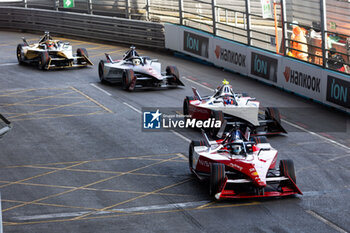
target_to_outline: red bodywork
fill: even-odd
[[[258,188],[265,188],[267,185],[267,181],[261,180],[255,167],[256,165],[251,159],[251,161],[244,159],[235,158],[231,157],[230,159],[226,160],[215,160],[211,159],[207,156],[199,155],[195,170],[191,170],[200,178],[201,178],[199,174],[210,174],[210,163],[220,163],[225,165],[227,171],[237,171],[244,175],[245,179],[249,180],[251,184]],[[229,179],[226,175],[225,179],[216,195],[220,195],[216,199],[229,198],[245,198],[268,197],[279,197],[292,195],[297,194],[303,194],[290,177],[289,178],[288,182],[284,182],[284,185],[280,187],[279,191],[266,191],[262,193],[258,194],[235,192],[234,190],[227,188],[229,183]],[[270,167],[267,169],[274,169],[276,165],[277,159],[277,150],[276,153],[272,160],[270,164],[266,164]],[[261,149],[255,145],[253,147],[253,152],[257,152]],[[268,163],[266,161],[257,157],[259,161],[263,163]],[[225,155],[225,153],[215,152],[216,155]],[[216,143],[221,144],[223,140],[217,140]],[[225,147],[222,149],[226,149]]]

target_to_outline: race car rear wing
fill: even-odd
[[[114,62],[112,58],[109,54],[105,53],[105,54],[107,61],[113,64]]]
[[[11,130],[11,122],[7,120],[4,116],[0,114],[0,138],[4,135]]]
[[[193,90],[194,95],[197,99],[201,101],[202,99],[199,93],[195,87],[192,87],[192,92]]]

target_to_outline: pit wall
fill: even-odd
[[[218,67],[238,73],[261,81],[315,101],[338,109],[345,112],[350,113],[350,76],[329,70],[307,63],[286,57],[217,37],[210,34],[183,26],[169,24],[165,24],[165,48],[182,53],[211,63]]]

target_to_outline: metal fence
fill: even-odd
[[[75,8],[63,8],[63,0],[7,0],[1,4],[21,6],[28,8],[38,8],[53,9],[57,11],[67,11],[98,15],[118,17],[159,22],[168,22],[183,25],[208,32],[224,38],[305,61],[316,65],[350,74],[350,0],[311,0],[307,1],[301,0],[289,0],[271,1],[271,17],[263,17],[262,10],[262,0],[236,0],[232,1],[220,0],[75,0]],[[295,32],[301,30],[303,34],[301,38],[296,36]]]

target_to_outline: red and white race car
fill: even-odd
[[[203,131],[204,141],[192,141],[189,148],[189,166],[192,173],[201,180],[205,180],[209,178],[210,188],[210,195],[216,199],[233,198],[277,197],[292,195],[297,194],[302,194],[296,184],[294,165],[292,160],[281,160],[278,169],[276,169],[277,157],[277,150],[273,148],[267,140],[265,136],[250,137],[249,131],[243,136],[240,130],[232,129],[223,140],[210,141]]]
[[[192,88],[195,96],[188,96],[184,99],[183,110],[184,115],[190,116],[192,119],[205,120],[211,118],[222,121],[227,120],[227,131],[231,130],[228,126],[241,125],[243,129],[248,126],[253,130],[252,133],[256,135],[265,135],[287,133],[287,131],[282,127],[279,110],[276,108],[266,108],[264,113],[261,113],[260,102],[244,93],[242,94],[238,94],[234,92],[231,85],[224,79],[222,86],[218,88],[212,96],[201,97],[196,89]],[[219,129],[212,129],[210,132],[210,136],[215,137],[215,136]]]

